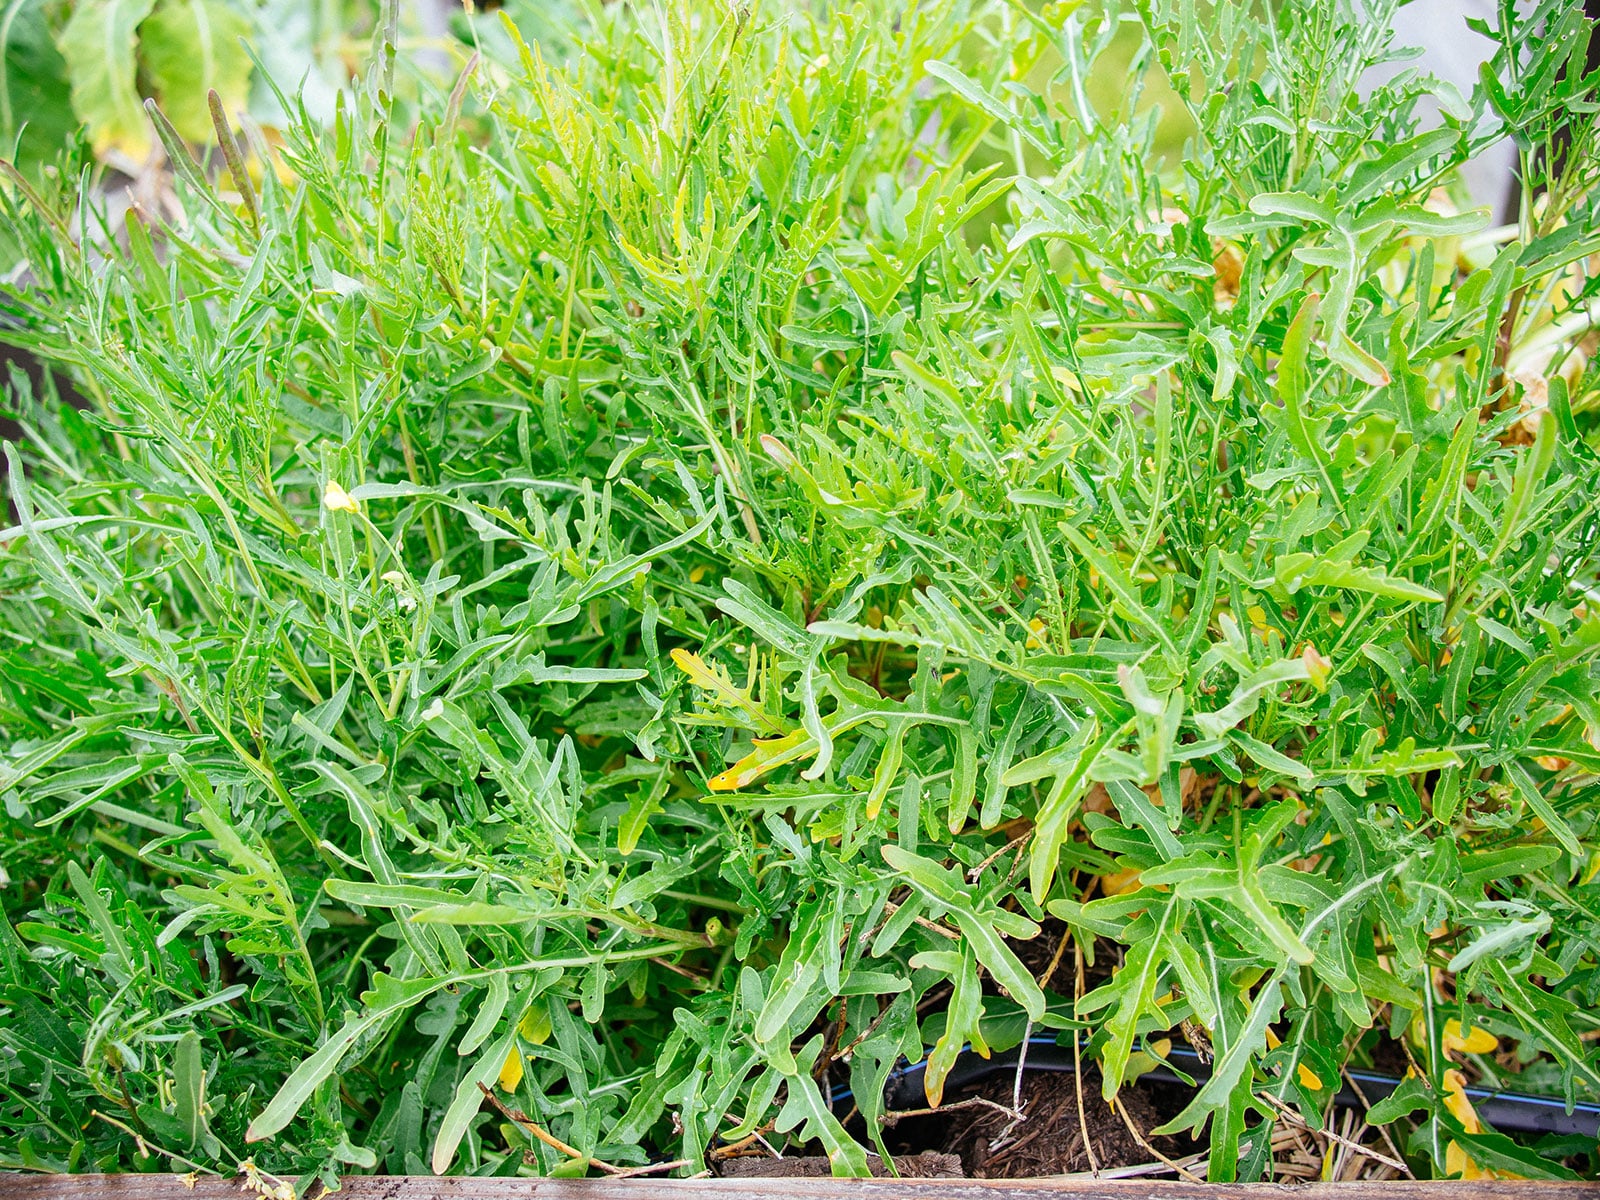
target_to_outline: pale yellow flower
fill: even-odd
[[[322,499],[324,507],[330,510],[347,512],[353,514],[358,514],[360,510],[358,502],[336,481],[330,479],[326,484]]]

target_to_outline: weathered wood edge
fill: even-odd
[[[1021,1180],[847,1180],[795,1178],[581,1180],[406,1176],[347,1177],[342,1195],[350,1200],[623,1200],[678,1200],[710,1194],[815,1200],[1044,1200],[1259,1200],[1363,1200],[1600,1200],[1600,1183],[1481,1181],[1387,1181],[1370,1183],[1206,1185],[1168,1181],[1047,1178]],[[190,1181],[174,1175],[33,1175],[0,1173],[0,1195],[9,1200],[237,1200],[250,1193],[237,1182],[213,1177]]]

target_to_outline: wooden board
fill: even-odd
[[[553,1180],[549,1178],[348,1177],[341,1196],[350,1200],[666,1200],[688,1200],[692,1197],[767,1197],[776,1200],[1045,1200],[1048,1196],[1068,1200],[1600,1200],[1600,1183],[1397,1181],[1303,1185],[1212,1185],[1143,1180],[1094,1180],[1081,1177],[1021,1180],[860,1180],[751,1178],[720,1180],[605,1179]],[[237,1200],[250,1195],[234,1181],[203,1177],[190,1185],[181,1177],[169,1175],[67,1176],[0,1174],[0,1196],[7,1200]]]

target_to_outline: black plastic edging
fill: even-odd
[[[1600,1104],[1578,1102],[1570,1112],[1561,1098],[1468,1086],[1464,1091],[1481,1117],[1493,1128],[1505,1132],[1600,1137]],[[1338,1107],[1362,1110],[1393,1092],[1401,1081],[1395,1077],[1369,1070],[1351,1069],[1346,1072],[1348,1080],[1333,1100]],[[1003,1071],[1014,1070],[1021,1055],[1020,1046],[985,1059],[965,1049],[944,1084],[947,1091]],[[1160,1082],[1185,1084],[1210,1078],[1211,1069],[1191,1047],[1173,1047],[1166,1057],[1171,1066],[1161,1065],[1141,1077]],[[1062,1046],[1051,1036],[1029,1038],[1024,1069],[1068,1073],[1076,1069],[1071,1046]],[[921,1082],[926,1064],[925,1060],[898,1068],[889,1077],[885,1097],[888,1108],[918,1107]],[[838,1088],[831,1094],[835,1105],[852,1097],[849,1088]]]

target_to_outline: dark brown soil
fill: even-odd
[[[1007,945],[1035,978],[1042,979],[1049,970],[1048,990],[1057,995],[1070,996],[1073,990],[1074,956],[1070,940],[1064,948],[1062,942],[1070,937],[1068,927],[1058,919],[1047,917],[1040,924],[1040,934],[1028,940],[1007,939]],[[1096,939],[1093,963],[1085,963],[1085,990],[1091,990],[1111,977],[1122,962],[1122,947],[1108,939]],[[992,981],[985,977],[986,990],[994,990]]]
[[[1047,917],[1040,923],[1040,934],[1028,940],[1007,939],[1008,946],[1036,979],[1042,976],[1056,958],[1063,938],[1068,935],[1066,923]],[[1071,993],[1073,960],[1070,944],[1061,956],[1051,980],[1051,991]]]
[[[977,1095],[1009,1108],[1013,1098],[1014,1074],[1003,1070],[946,1096],[944,1112],[906,1119],[885,1133],[887,1148],[898,1157],[930,1147],[959,1155],[967,1177],[1024,1178],[1090,1170],[1091,1164],[1081,1135],[1074,1078],[1070,1073],[1031,1071],[1024,1073],[1022,1091],[1024,1122],[1014,1124],[1007,1115],[988,1106],[950,1109],[952,1104]],[[1098,1079],[1086,1071],[1083,1108],[1097,1165],[1102,1169],[1155,1162],[1155,1155],[1140,1145],[1121,1118],[1100,1098]],[[1147,1131],[1175,1115],[1183,1103],[1182,1090],[1135,1085],[1123,1088],[1122,1099],[1131,1119],[1150,1144],[1169,1158],[1188,1154],[1191,1148],[1183,1139],[1149,1136]]]
[[[1387,1037],[1379,1037],[1371,1048],[1371,1066],[1375,1069],[1397,1077],[1403,1077],[1410,1067],[1410,1063],[1400,1043]]]

